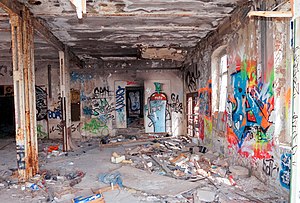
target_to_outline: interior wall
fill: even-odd
[[[182,102],[183,100],[183,85],[180,71],[146,71],[110,71],[92,70],[94,71],[74,69],[71,72],[71,88],[80,92],[81,108],[81,117],[79,122],[73,124],[77,126],[78,134],[72,134],[72,136],[102,136],[119,134],[120,129],[127,129],[126,104],[126,87],[142,87],[144,91],[143,105],[141,110],[144,111],[144,121],[140,123],[143,127],[140,132],[148,133],[155,132],[154,125],[155,119],[158,114],[154,111],[159,109],[151,106],[149,98],[155,91],[155,87],[154,82],[162,83],[162,91],[166,96],[167,99],[165,105],[162,122],[164,122],[166,127],[164,132],[172,133],[174,136],[183,134],[184,127]]]
[[[215,151],[222,153],[225,157],[229,157],[231,163],[248,167],[254,175],[269,184],[279,188],[282,192],[287,193],[289,189],[290,179],[290,169],[291,153],[289,132],[290,96],[291,88],[289,71],[290,67],[289,28],[289,21],[267,20],[265,26],[257,19],[246,20],[240,29],[227,35],[216,35],[214,39],[218,39],[214,46],[210,46],[210,41],[189,56],[185,66],[185,93],[199,91],[198,106],[196,110],[199,115],[197,130],[200,143],[205,144]],[[210,68],[216,59],[214,54],[220,46],[226,46],[225,52],[228,56],[228,83],[226,109],[225,116],[219,116],[217,111],[212,113],[210,109],[212,108],[212,99],[219,99],[218,95],[211,97],[211,89],[217,89],[219,84],[215,81],[210,88],[209,84],[215,71]],[[224,122],[225,132],[218,126],[218,122]],[[217,95],[224,94],[220,91]],[[215,117],[219,119],[211,119]]]

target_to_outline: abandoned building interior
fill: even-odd
[[[91,0],[0,0],[0,202],[80,202],[102,203],[168,202],[172,203],[231,202],[283,202],[300,203],[300,154],[298,134],[300,122],[299,94],[300,62],[300,0]]]

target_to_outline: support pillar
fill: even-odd
[[[74,148],[72,143],[71,140],[71,113],[70,92],[70,84],[69,63],[68,48],[66,45],[64,51],[59,51],[60,69],[60,81],[61,101],[62,112],[63,136],[63,150],[65,151],[69,151],[73,148]]]
[[[292,87],[291,110],[292,142],[292,157],[291,170],[291,174],[290,203],[296,203],[300,202],[300,186],[299,182],[300,178],[300,122],[300,64],[300,0],[292,0],[293,12],[293,21],[292,19],[293,27],[293,34],[292,32],[293,40],[293,63],[291,72],[292,78]]]
[[[16,141],[17,155],[17,161],[19,177],[19,181],[23,182],[35,175],[38,171],[38,151],[36,127],[36,113],[35,90],[35,81],[34,58],[34,39],[33,41],[34,32],[29,10],[24,6],[21,17],[13,13],[10,13],[12,40],[13,70],[14,95],[15,109]]]

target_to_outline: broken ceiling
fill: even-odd
[[[238,5],[242,1],[234,0],[214,0],[210,1],[206,0],[86,0],[86,6],[87,14],[81,19],[77,18],[75,6],[68,0],[19,0],[19,2],[26,4],[36,18],[40,18],[54,35],[62,42],[68,45],[73,52],[81,59],[112,60],[123,58],[129,58],[138,59],[142,58],[155,59],[169,59],[179,61],[183,61],[187,52],[209,33],[217,28],[219,24],[223,22]],[[0,48],[9,47],[9,42],[1,36],[7,35],[4,30],[9,30],[9,26],[7,26],[8,18],[2,18],[3,12],[0,18],[1,43]],[[46,46],[37,38],[36,49],[41,50],[35,54],[42,58],[51,57]]]

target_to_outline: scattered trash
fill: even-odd
[[[117,164],[123,162],[121,161],[125,161],[125,157],[123,154],[122,156],[118,154],[115,152],[112,154],[111,161],[112,163],[116,163]]]
[[[236,182],[234,180],[232,175],[229,175],[228,178],[229,180],[231,185],[234,186],[236,185]]]
[[[71,203],[104,203],[104,199],[102,194],[95,194],[87,197],[85,197],[79,196],[81,197],[77,197],[71,201],[73,202]]]
[[[100,193],[101,194],[108,191],[116,190],[120,190],[120,186],[117,184],[118,185],[107,186],[109,187],[104,187],[99,189],[94,192],[95,194]]]
[[[116,184],[120,186],[121,187],[123,187],[122,179],[121,178],[121,174],[119,172],[116,172],[112,173],[108,173],[100,174],[99,177],[99,181],[100,181],[107,184],[116,185]]]
[[[28,188],[32,190],[32,191],[36,191],[39,190],[38,184],[37,186],[35,183],[26,183],[26,188]]]
[[[50,153],[52,153],[54,151],[58,151],[59,149],[59,145],[51,145],[53,146],[49,146],[47,151]]]

